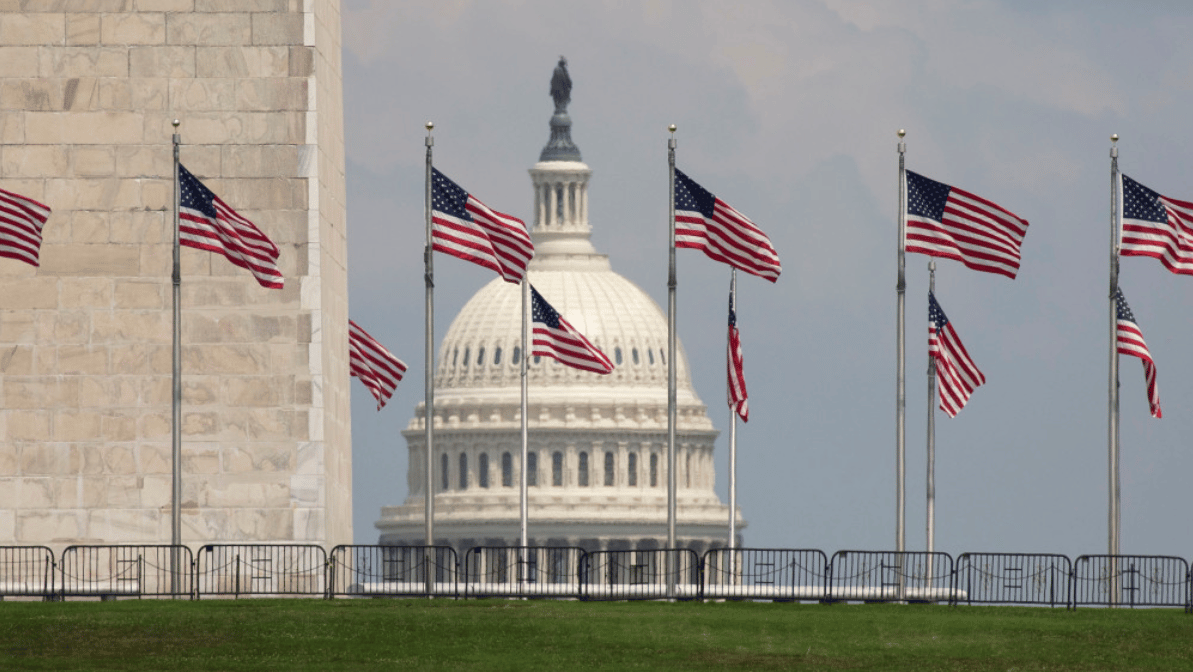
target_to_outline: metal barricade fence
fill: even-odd
[[[55,598],[55,564],[53,552],[49,548],[42,546],[9,546],[0,548],[0,601],[7,597],[41,597],[47,600]]]
[[[854,601],[877,602],[889,601],[948,602],[953,601],[953,562],[950,554],[939,552],[856,551],[838,551],[833,555],[830,567],[829,599],[835,601]]]
[[[575,547],[516,547],[475,547],[467,551],[462,571],[466,597],[536,597],[581,598],[581,570],[586,553],[583,549]]]
[[[346,545],[340,545],[332,549],[328,570],[328,593],[330,597],[345,596],[363,597],[438,596],[459,597],[458,560],[455,550],[446,546]],[[431,591],[427,587],[428,570],[432,580]]]
[[[1073,564],[1067,556],[1058,554],[978,553],[963,553],[956,559],[955,602],[970,604],[1022,604],[1070,607],[1069,583]]]
[[[199,549],[196,573],[196,595],[200,598],[204,596],[271,596],[326,596],[327,557],[324,549],[318,545],[296,544],[207,544]]]
[[[824,600],[827,596],[828,558],[822,551],[814,549],[735,549],[720,548],[707,551],[702,560],[704,578],[702,595],[706,599],[720,598],[778,600]]]
[[[156,597],[193,598],[193,554],[187,546],[161,545],[103,545],[85,546],[79,545],[66,548],[61,555],[59,594],[63,597],[99,597],[103,599],[114,599],[120,597]]]
[[[675,598],[680,599],[700,599],[702,584],[700,558],[691,549],[654,549],[650,550],[600,551],[586,553],[581,574],[584,600],[626,600]]]
[[[1183,607],[1187,613],[1193,610],[1191,603],[1191,581],[1189,565],[1183,558],[1171,556],[1108,555],[1081,555],[1074,561],[1071,576],[1071,598],[1074,608],[1079,605],[1108,606],[1155,606]]]

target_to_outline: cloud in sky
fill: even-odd
[[[988,379],[957,419],[937,421],[937,547],[952,552],[987,549],[1089,553],[1105,552],[1110,133],[1120,133],[1123,169],[1159,192],[1193,199],[1190,165],[1193,50],[1186,39],[1193,8],[1180,3],[810,0],[742,3],[699,1],[587,2],[525,0],[420,2],[344,1],[344,76],[352,316],[412,365],[394,400],[378,415],[363,388],[353,387],[356,540],[373,543],[380,507],[406,498],[406,448],[400,434],[422,396],[423,122],[434,119],[436,165],[492,207],[528,219],[533,199],[527,171],[548,137],[550,73],[559,54],[567,55],[573,79],[573,136],[594,173],[590,191],[594,243],[621,273],[666,305],[666,125],[678,124],[678,161],[684,170],[768,231],[786,268],[778,284],[743,281],[739,309],[752,414],[740,435],[741,500],[750,545],[887,548],[893,544],[896,129],[907,128],[909,168],[992,199],[1031,221],[1020,278],[1014,282],[940,261],[937,293]],[[1193,357],[1182,341],[1193,329],[1193,279],[1172,276],[1151,260],[1125,259],[1122,283],[1158,364],[1164,420],[1148,418],[1141,371],[1129,360],[1122,365],[1124,551],[1193,555],[1193,540],[1182,534],[1183,476],[1193,469],[1186,438],[1193,429]],[[718,488],[725,498],[724,309],[728,271],[696,255],[680,254],[679,324],[697,388],[722,436],[717,450]],[[927,258],[907,256],[908,539],[911,549],[923,546]],[[490,275],[446,258],[436,264],[436,333],[442,338],[452,317]]]

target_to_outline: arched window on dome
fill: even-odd
[[[627,465],[628,485],[635,488],[638,484],[638,475],[637,454],[634,452],[629,452],[627,458]]]
[[[462,365],[466,368],[469,366],[470,356],[470,348],[466,346],[464,353]]]
[[[485,350],[483,346],[478,349],[477,366],[483,366],[484,360]]]
[[[578,485],[582,487],[587,487],[589,484],[589,454],[585,451],[581,451],[579,454],[578,467]]]
[[[452,363],[452,367],[456,367],[457,365],[459,352],[457,347],[453,349]]]
[[[478,486],[485,489],[489,488],[489,462],[487,453],[480,453],[478,460]]]
[[[450,485],[449,474],[449,456],[445,452],[441,456],[441,491],[447,491]]]
[[[650,457],[650,487],[657,487],[658,483],[658,453],[652,453]]]
[[[507,451],[502,454],[502,487],[512,487],[512,457],[510,452]]]
[[[559,451],[555,451],[552,456],[552,482],[554,486],[563,486],[563,454]]]
[[[685,488],[691,488],[691,454],[690,452],[686,455],[685,476]]]
[[[612,451],[606,451],[604,457],[604,486],[613,486],[614,484],[615,457]]]
[[[527,454],[527,462],[525,466],[527,475],[527,480],[528,486],[537,487],[537,475],[538,471],[537,464],[537,451],[529,451]]]
[[[615,365],[621,365],[623,360],[621,347],[617,346],[614,350]]]
[[[496,346],[494,353],[494,366],[500,365],[501,361],[502,352],[502,348],[500,346]]]
[[[513,350],[513,354],[511,359],[511,363],[516,366],[520,365],[521,359],[521,350],[519,346],[515,346]]]
[[[648,348],[647,351],[649,364],[652,366],[655,364],[655,358],[652,350]]]
[[[639,364],[639,353],[636,347],[631,350],[631,357],[632,361],[635,365]]]
[[[468,486],[467,457],[466,453],[461,452],[459,455],[459,468],[458,485],[460,490],[465,490]]]
[[[659,351],[660,355],[660,359],[663,366],[667,364],[665,351],[664,351],[661,347]]]

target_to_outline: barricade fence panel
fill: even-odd
[[[857,551],[838,551],[832,558],[830,569],[829,599],[836,601],[882,602],[887,601],[948,602],[953,601],[953,562],[950,554],[938,552]]]
[[[419,596],[459,596],[458,560],[455,550],[446,546],[348,545],[334,547],[330,556],[328,586],[330,596],[381,597]]]
[[[1188,612],[1193,607],[1190,603],[1191,580],[1188,563],[1182,558],[1170,556],[1110,555],[1083,555],[1074,560],[1071,578],[1071,598],[1073,605],[1119,606],[1182,607]]]
[[[814,549],[732,549],[722,548],[708,550],[702,558],[704,579],[702,596],[707,599],[822,600],[827,599],[828,558],[822,551]]]
[[[582,597],[581,570],[586,553],[583,549],[575,547],[475,547],[467,551],[463,568],[465,597],[494,597],[499,596],[577,598]]]
[[[1056,554],[964,553],[956,558],[956,576],[955,587],[956,601],[968,604],[1023,604],[1070,607],[1069,585],[1072,563],[1067,556]]]
[[[108,599],[123,597],[159,597],[192,598],[194,589],[193,572],[193,554],[187,546],[159,545],[128,545],[84,546],[80,545],[67,547],[61,555],[59,593],[63,597],[97,597]]]
[[[321,546],[298,544],[208,544],[199,549],[196,574],[196,593],[198,597],[209,596],[309,596],[326,597],[327,555]]]
[[[599,551],[587,553],[581,575],[584,600],[625,600],[674,598],[679,599],[700,599],[702,584],[700,558],[691,549],[653,549],[649,550]]]
[[[52,550],[43,546],[10,546],[0,548],[0,600],[6,597],[40,597],[44,599],[52,599],[55,595],[55,562]]]

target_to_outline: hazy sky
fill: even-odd
[[[411,365],[389,406],[379,413],[366,388],[353,380],[354,524],[358,543],[376,543],[379,509],[407,497],[405,428],[423,394],[423,123],[434,120],[436,165],[494,208],[531,220],[533,195],[528,174],[548,136],[550,71],[563,53],[572,74],[573,137],[593,173],[589,194],[594,243],[618,271],[666,306],[667,238],[667,124],[678,124],[677,163],[686,173],[751,218],[770,236],[785,266],[777,285],[743,275],[738,308],[752,421],[739,427],[739,496],[748,547],[891,549],[895,544],[895,474],[897,129],[905,128],[909,169],[993,200],[1030,221],[1018,279],[970,271],[952,260],[938,262],[936,295],[987,380],[956,419],[936,414],[937,551],[1107,553],[1110,135],[1118,133],[1122,172],[1165,195],[1193,201],[1193,42],[1193,5],[1184,2],[791,0],[775,2],[343,1],[351,316]],[[1174,276],[1152,259],[1125,258],[1120,283],[1155,358],[1164,419],[1149,418],[1142,367],[1135,358],[1121,357],[1122,551],[1193,557],[1188,483],[1193,475],[1193,347],[1193,277]],[[697,390],[717,427],[717,490],[727,502],[728,411],[725,399],[725,300],[730,270],[696,252],[679,252],[678,322]],[[907,548],[924,548],[928,257],[907,255]],[[441,339],[455,314],[493,273],[442,255],[436,266],[436,335]]]

